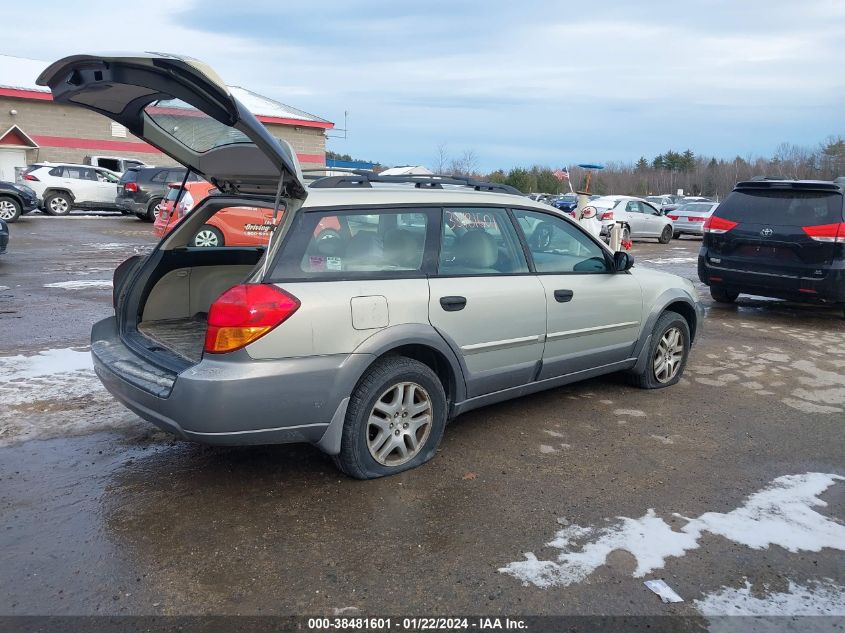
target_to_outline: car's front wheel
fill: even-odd
[[[687,362],[691,340],[688,322],[679,314],[671,311],[667,311],[660,316],[655,324],[647,353],[647,361],[643,370],[633,373],[634,383],[641,388],[650,389],[664,388],[675,384],[680,380]]]
[[[22,209],[20,204],[15,199],[6,197],[0,197],[0,220],[3,220],[9,223],[15,222],[20,217]]]
[[[659,238],[658,239],[659,243],[664,244],[668,244],[671,240],[673,236],[673,228],[667,225],[664,228]]]
[[[61,192],[56,192],[47,196],[44,201],[44,211],[50,215],[59,216],[68,215],[72,208],[72,199],[67,193]]]
[[[447,407],[445,391],[437,375],[426,365],[410,358],[394,356],[382,359],[371,367],[356,387],[350,398],[342,434],[340,453],[334,458],[338,467],[349,476],[360,479],[370,479],[394,474],[419,466],[433,457],[442,437],[446,423]]]

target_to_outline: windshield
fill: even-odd
[[[788,190],[734,191],[718,206],[716,216],[739,222],[782,225],[807,226],[831,224],[843,221],[843,195],[836,192],[814,191]]]
[[[165,132],[185,146],[196,152],[205,152],[214,148],[237,143],[251,143],[248,137],[241,132],[216,120],[190,105],[178,99],[155,101],[144,108],[145,116]]]

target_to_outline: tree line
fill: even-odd
[[[828,180],[845,175],[845,139],[841,136],[830,136],[815,147],[807,147],[783,142],[770,157],[737,156],[732,159],[696,155],[691,149],[680,151],[670,150],[649,159],[644,156],[632,163],[618,162],[607,163],[604,169],[595,173],[590,186],[591,192],[599,194],[626,194],[639,196],[673,193],[682,188],[686,195],[699,195],[721,198],[731,191],[736,183],[757,176]],[[569,191],[569,183],[559,180],[554,174],[555,169],[547,166],[518,167],[508,170],[498,169],[485,174],[477,170],[478,158],[474,151],[466,150],[454,159],[449,157],[444,145],[439,145],[436,159],[431,167],[434,172],[478,177],[510,185],[524,192],[560,193]],[[569,171],[573,189],[583,188],[587,171],[573,166]]]

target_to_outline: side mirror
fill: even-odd
[[[634,264],[634,256],[624,251],[618,251],[614,253],[614,263],[616,272],[624,272],[630,269]]]

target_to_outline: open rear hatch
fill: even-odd
[[[99,113],[125,126],[129,131],[212,183],[223,195],[233,199],[243,195],[276,198],[285,211],[276,232],[286,232],[307,194],[297,158],[290,145],[273,137],[246,107],[235,98],[212,68],[196,60],[160,53],[103,55],[73,55],[53,63],[38,77],[37,84],[50,87],[55,102],[83,107]],[[151,283],[155,283],[180,264],[190,269],[196,265],[218,267],[221,273],[214,283],[232,285],[251,277],[264,252],[259,249],[220,249],[220,262],[207,255],[162,250],[160,244],[143,264],[134,267],[119,290],[116,286],[116,311],[121,338],[126,345],[146,359],[175,372],[199,361],[205,326],[202,309],[163,315],[178,318],[143,319]],[[180,227],[162,242],[171,241]],[[209,284],[218,293],[226,289]]]

